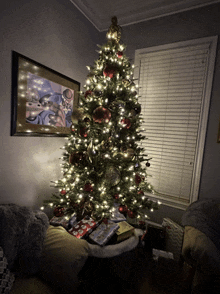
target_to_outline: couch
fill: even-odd
[[[184,213],[182,219],[182,224],[184,227],[184,236],[182,250],[182,254],[185,261],[193,270],[194,275],[192,285],[192,293],[195,294],[210,293],[208,294],[220,293],[220,201],[212,199],[205,199],[203,200],[199,200],[191,204]]]

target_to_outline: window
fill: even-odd
[[[184,209],[192,202],[197,200],[200,180],[205,139],[214,66],[217,41],[217,37],[210,37],[189,41],[176,43],[149,48],[136,50],[135,55],[135,78],[138,79],[139,91],[139,101],[142,107],[144,134],[147,138],[142,144],[151,160],[151,165],[148,171],[150,176],[149,181],[155,189],[155,195],[147,195],[150,197],[156,198],[165,204]]]

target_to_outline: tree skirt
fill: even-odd
[[[89,247],[89,256],[91,256],[101,258],[108,258],[117,256],[125,252],[129,251],[133,249],[138,245],[139,241],[139,236],[141,236],[143,235],[143,231],[139,229],[135,229],[134,231],[134,235],[132,236],[128,239],[124,241],[119,243],[120,244],[109,245],[101,247],[101,246],[88,243]]]

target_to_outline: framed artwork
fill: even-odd
[[[12,53],[12,106],[11,129],[11,136],[67,136],[70,134],[72,112],[78,107],[78,96],[80,88],[80,83],[63,75],[14,51]]]

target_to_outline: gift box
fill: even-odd
[[[134,227],[130,225],[130,224],[125,221],[123,221],[118,223],[119,227],[117,231],[116,230],[117,238],[117,242],[120,242],[124,240],[129,238],[130,237],[134,234]]]
[[[118,211],[118,207],[120,206],[115,206],[113,211],[109,220],[115,222],[119,222],[126,221],[126,217],[121,213]]]
[[[69,218],[65,216],[59,217],[54,216],[50,221],[50,224],[54,226],[62,226],[66,229],[68,228]]]
[[[95,221],[91,218],[89,218],[85,217],[70,229],[68,231],[70,234],[80,239],[83,238],[87,237],[98,225],[98,222]]]
[[[111,221],[107,221],[109,222],[107,223],[102,222],[89,236],[89,240],[90,239],[100,246],[104,246],[111,238],[115,233],[118,230],[119,226],[118,224]]]
[[[77,224],[77,218],[75,214],[71,216],[68,222],[68,227],[69,229],[73,227],[73,226]]]

